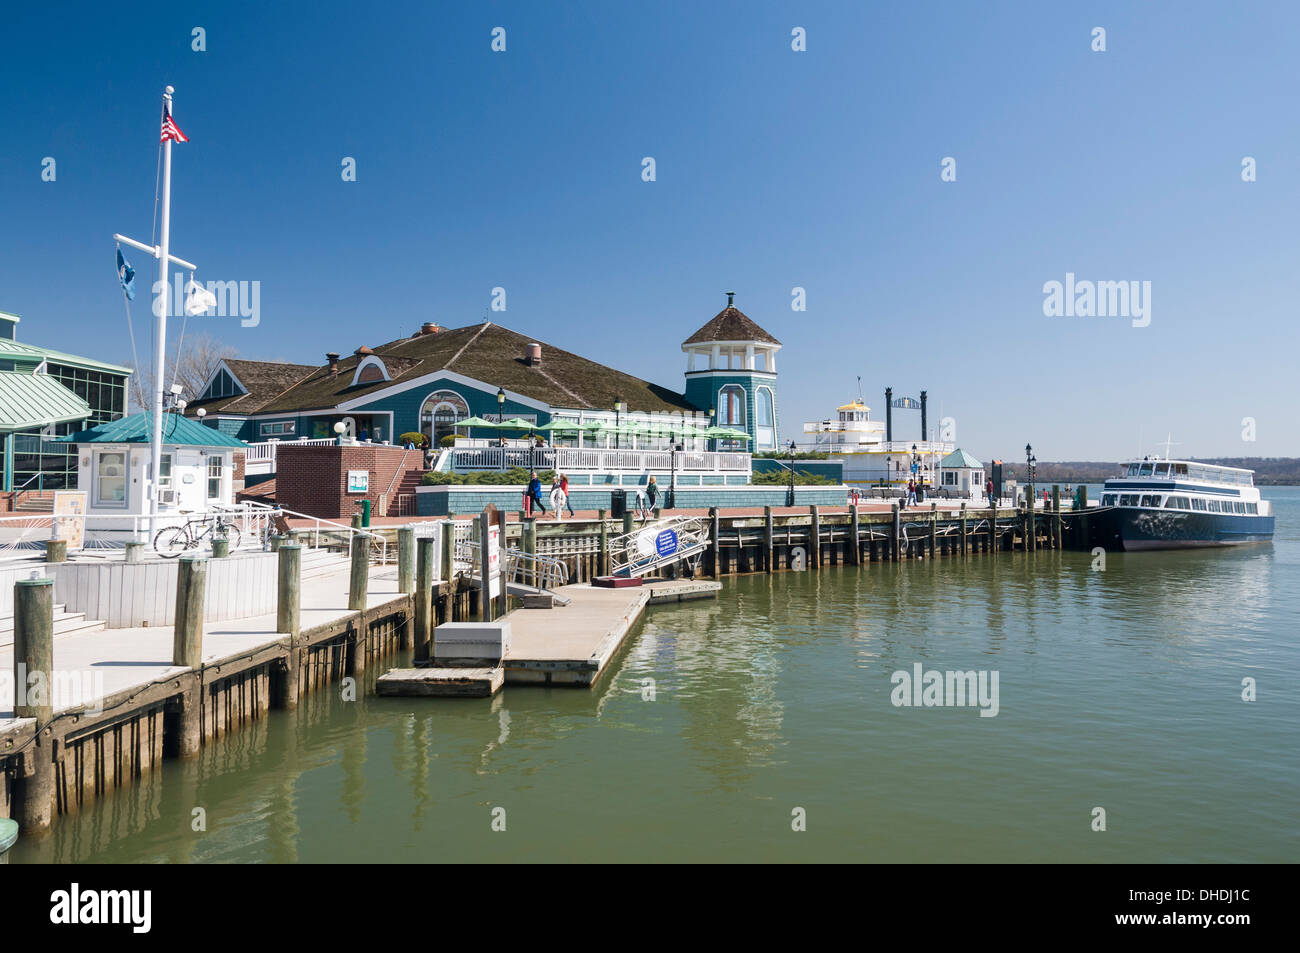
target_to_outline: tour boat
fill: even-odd
[[[1274,533],[1274,518],[1270,501],[1262,500],[1258,489],[1253,485],[1253,470],[1157,457],[1148,457],[1123,463],[1121,475],[1104,481],[1100,505],[1108,508],[1115,530],[1125,551],[1221,546],[1270,541]]]

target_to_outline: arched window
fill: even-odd
[[[739,385],[727,385],[719,390],[718,407],[718,420],[720,425],[744,429],[746,425],[746,393],[744,388]]]
[[[776,443],[774,396],[771,389],[761,385],[756,391],[756,448],[761,449],[775,449]]]
[[[457,421],[470,416],[467,403],[458,393],[448,390],[439,390],[428,396],[422,404],[420,415],[420,429],[431,441],[432,446],[437,447],[442,437],[456,432],[454,428]]]

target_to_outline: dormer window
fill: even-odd
[[[382,359],[370,353],[359,361],[352,382],[352,386],[356,386],[384,381],[390,381],[391,377]]]
[[[201,399],[205,400],[237,396],[246,392],[225,366],[221,365],[217,370]]]

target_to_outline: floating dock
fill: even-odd
[[[678,580],[654,580],[642,586],[612,589],[583,584],[563,587],[556,592],[569,600],[568,604],[549,609],[516,608],[504,617],[510,624],[510,643],[500,667],[486,668],[429,667],[392,670],[379,678],[377,689],[380,695],[484,697],[509,684],[589,687],[599,680],[648,605],[715,597],[722,585],[715,581]]]

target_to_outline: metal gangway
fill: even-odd
[[[636,577],[647,575],[670,565],[685,562],[692,573],[710,542],[710,525],[704,518],[689,516],[675,516],[645,524],[630,533],[615,537],[610,542],[611,572],[613,576]]]

